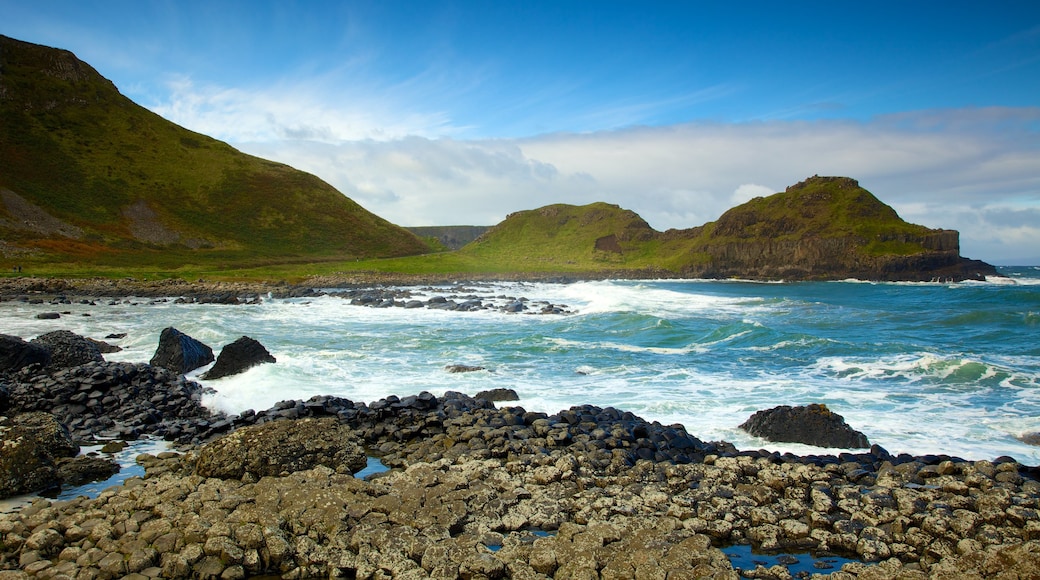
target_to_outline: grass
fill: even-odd
[[[224,143],[175,125],[123,97],[110,82],[66,52],[4,38],[0,40],[0,66],[5,97],[0,104],[0,186],[17,193],[51,215],[83,229],[91,243],[69,244],[47,240],[26,244],[55,261],[84,260],[117,267],[132,254],[143,260],[157,257],[147,243],[133,237],[125,210],[133,204],[144,202],[165,229],[179,234],[180,243],[216,249],[216,255],[198,258],[205,262],[220,262],[220,251],[235,251],[242,262],[310,257],[318,261],[331,256],[388,257],[428,252],[428,246],[411,233],[372,214],[318,178],[284,165],[244,154]],[[26,234],[0,226],[0,239],[11,240]],[[0,219],[18,221],[0,203]],[[176,243],[168,248],[177,255]]]

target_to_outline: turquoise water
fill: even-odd
[[[366,308],[335,297],[265,301],[249,306],[187,305],[139,300],[56,306],[0,302],[0,332],[29,338],[63,328],[94,338],[125,331],[124,352],[107,355],[107,359],[146,362],[154,352],[161,329],[171,325],[211,345],[215,350],[245,334],[262,342],[279,361],[235,377],[203,382],[217,391],[205,403],[228,412],[266,408],[280,400],[328,393],[369,402],[391,394],[456,391],[472,394],[496,387],[516,389],[525,409],[552,413],[579,404],[612,405],[664,423],[681,423],[703,440],[725,439],[743,448],[815,453],[818,448],[772,444],[745,434],[736,427],[757,410],[783,404],[824,403],[871,439],[894,453],[946,453],[972,459],[1010,455],[1030,465],[1040,463],[1040,448],[1021,444],[1015,436],[1040,429],[1040,268],[1004,268],[1008,278],[979,283],[878,284],[858,282],[758,283],[731,281],[609,281],[566,284],[497,284],[423,289],[417,298],[474,296],[500,305],[508,296],[565,305],[572,314],[551,315]],[[488,371],[450,375],[443,367],[453,364],[484,366]],[[35,313],[58,310],[70,312],[57,320],[35,320]]]

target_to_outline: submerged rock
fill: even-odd
[[[785,405],[757,412],[739,427],[751,434],[772,441],[801,443],[820,447],[839,448],[869,448],[870,444],[866,436],[847,425],[842,416],[832,412],[823,404],[811,404],[807,406],[793,407]]]
[[[167,327],[161,332],[158,348],[150,361],[152,365],[161,367],[182,374],[201,367],[214,361],[214,355],[210,347],[172,327]]]
[[[458,364],[451,365],[447,365],[445,368],[446,371],[453,374],[458,373],[466,373],[487,370],[486,367],[480,366],[474,366]]]
[[[261,343],[247,336],[242,337],[223,347],[213,367],[199,377],[203,379],[216,379],[241,373],[254,366],[266,363],[275,363],[276,360]]]

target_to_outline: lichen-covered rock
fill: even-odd
[[[95,362],[103,362],[104,358],[97,344],[89,339],[66,330],[60,330],[43,334],[35,338],[30,342],[47,349],[50,353],[50,362],[48,367],[52,369],[67,368]]]
[[[38,412],[21,414],[10,418],[0,416],[0,497],[7,497],[57,486],[61,482],[55,462],[57,458],[75,456],[80,449],[72,440],[67,430],[51,414]]]
[[[793,407],[785,405],[757,412],[739,427],[753,435],[775,442],[791,442],[830,448],[868,448],[870,444],[866,436],[847,425],[843,417],[829,410],[824,404],[812,404],[805,406]]]
[[[167,327],[160,334],[159,344],[155,353],[149,363],[182,374],[201,367],[214,361],[214,355],[210,347],[172,327]]]
[[[207,444],[200,450],[196,471],[200,476],[237,479],[249,473],[252,477],[278,476],[323,466],[342,473],[354,473],[366,467],[367,457],[351,429],[334,417],[291,421],[276,421],[244,428]]]
[[[222,348],[213,367],[199,377],[203,379],[217,379],[241,373],[254,366],[266,363],[273,363],[277,361],[261,343],[247,336],[243,336]]]

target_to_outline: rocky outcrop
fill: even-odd
[[[223,479],[239,479],[246,477],[253,481],[266,476],[280,476],[321,466],[344,473],[354,473],[366,467],[367,457],[351,429],[334,418],[327,417],[294,421],[279,421],[243,428],[203,446],[199,452],[196,472],[203,477],[215,477]]]
[[[58,458],[75,456],[80,449],[72,440],[67,430],[51,414],[40,412],[19,414],[12,417],[0,417],[0,498],[56,487],[61,483],[56,462]]]
[[[27,370],[9,377],[10,408],[15,412],[44,411],[52,413],[70,430],[77,441],[118,438],[135,439],[146,434],[175,439],[183,436],[196,437],[207,428],[204,421],[213,417],[201,404],[202,386],[168,370],[141,363],[100,362],[39,374]]]
[[[686,275],[711,278],[785,279],[789,280],[826,279],[908,280],[913,281],[982,279],[999,275],[992,265],[959,256],[959,232],[952,230],[935,230],[905,222],[895,212],[850,178],[814,176],[772,196],[756,199],[727,211],[714,223],[683,233],[672,232],[667,235],[697,239],[693,250],[700,258],[685,268]]]
[[[50,363],[51,357],[50,350],[42,345],[30,343],[16,336],[0,334],[0,372],[13,372],[34,364],[42,367]]]
[[[213,351],[210,347],[172,327],[167,327],[161,333],[157,349],[151,360],[150,364],[183,374],[206,365],[214,361]]]
[[[94,341],[66,330],[60,330],[43,334],[33,339],[31,343],[35,344],[47,349],[50,353],[50,362],[48,367],[54,369],[67,368],[89,363],[104,361],[99,345]]]
[[[829,410],[824,404],[811,404],[806,406],[793,407],[785,405],[757,412],[739,427],[753,435],[775,442],[791,442],[830,448],[866,448],[871,446],[865,435],[847,425],[843,417]]]
[[[277,362],[276,360],[261,343],[247,336],[243,336],[223,347],[212,368],[199,377],[203,379],[216,379],[238,374],[260,364]]]

